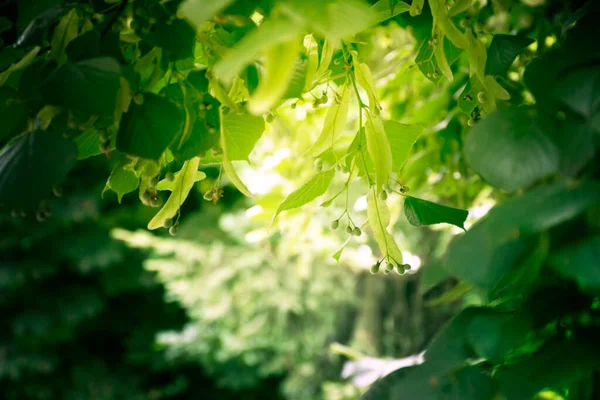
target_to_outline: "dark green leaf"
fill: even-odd
[[[484,89],[482,85],[477,77],[472,77],[467,83],[465,87],[459,96],[458,100],[457,100],[459,108],[465,113],[471,116],[471,114],[478,104],[477,95]]]
[[[206,70],[195,70],[190,72],[187,76],[186,81],[192,85],[196,90],[203,94],[208,92],[209,88],[209,81],[206,75]]]
[[[51,132],[37,130],[19,137],[7,145],[0,153],[0,203],[10,208],[25,209],[35,209],[40,201],[50,194],[54,186],[61,182],[76,161],[76,147],[71,141]]]
[[[68,44],[66,48],[66,53],[70,61],[75,62],[100,56],[100,46],[101,36],[99,30],[93,29],[77,37]]]
[[[144,37],[144,40],[158,47],[162,48],[170,60],[181,60],[193,57],[196,41],[196,31],[185,21],[180,19],[176,19],[171,24],[164,21],[159,21],[152,32]]]
[[[475,351],[477,355],[490,361],[495,364],[501,363],[506,355],[512,350],[525,343],[528,335],[533,329],[530,321],[526,318],[520,315],[515,315],[499,312],[489,309],[474,316],[470,322],[468,328],[468,340]]]
[[[472,168],[493,185],[505,190],[512,191],[529,186],[540,179],[557,172],[559,165],[559,151],[545,132],[546,127],[542,127],[540,121],[535,118],[535,110],[523,107],[513,107],[494,111],[483,119],[473,127],[466,138],[465,145],[466,156]]]
[[[8,139],[24,130],[26,127],[26,122],[29,115],[28,109],[26,105],[17,100],[16,91],[9,87],[0,87],[0,142]]]
[[[443,223],[448,223],[465,230],[464,223],[468,215],[468,211],[441,205],[436,203],[410,196],[406,196],[404,203],[404,209],[405,215],[410,224],[417,227],[428,225]]]
[[[495,375],[503,394],[507,400],[530,400],[535,394],[543,389],[561,390],[587,376],[591,370],[598,367],[597,355],[599,350],[597,343],[589,342],[583,337],[576,340],[566,340],[558,338],[548,343],[528,358],[521,362],[501,367]]]
[[[552,92],[554,98],[582,116],[589,118],[597,111],[600,106],[600,67],[596,66],[582,66],[568,71],[561,75]]]
[[[485,69],[485,75],[494,75],[505,76],[513,62],[520,52],[525,48],[534,42],[534,40],[526,37],[512,35],[497,34],[493,38],[487,53],[487,59]]]
[[[416,57],[415,62],[422,73],[431,81],[436,83],[441,79],[442,75],[441,71],[440,71],[436,60],[434,56],[433,47],[428,44],[431,37],[430,37],[421,44],[420,50]],[[460,56],[462,51],[455,46],[446,38],[444,38],[444,52],[449,65],[451,66]]]
[[[494,208],[465,234],[454,239],[449,247],[447,257],[447,268],[455,275],[461,279],[483,288],[490,292],[495,289],[500,279],[515,268],[538,244],[538,239],[532,235],[557,225],[578,215],[591,205],[600,201],[600,184],[592,182],[582,182],[574,185],[563,183],[539,187],[523,196],[514,198]]]
[[[203,154],[210,150],[219,143],[220,135],[218,130],[212,133],[211,133],[202,120],[197,120],[194,124],[190,137],[179,147],[177,139],[170,147],[170,148],[174,156],[177,160],[184,161]]]
[[[68,9],[61,7],[53,7],[44,11],[32,20],[27,27],[19,37],[15,43],[15,47],[22,47],[42,44],[50,28],[58,18],[60,18]]]
[[[600,291],[600,236],[593,236],[582,240],[566,247],[551,255],[549,261],[549,265],[561,275],[576,282],[584,291],[596,294]]]
[[[112,115],[115,110],[117,91],[120,87],[120,76],[119,65],[113,58],[95,58],[73,63],[67,63],[60,66],[52,73],[48,77],[41,87],[43,99],[49,104],[70,108],[96,115]]]
[[[180,131],[184,120],[182,112],[170,101],[152,93],[143,93],[144,100],[142,105],[132,103],[128,112],[123,115],[118,132],[116,143],[117,149],[129,154],[151,159],[158,159]]]

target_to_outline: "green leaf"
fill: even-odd
[[[387,184],[392,171],[392,156],[391,147],[385,132],[383,123],[380,118],[367,113],[367,119],[365,125],[365,132],[367,148],[369,154],[374,164],[376,175],[376,179],[377,191],[381,190],[382,185]]]
[[[257,59],[263,51],[276,45],[288,42],[299,37],[302,32],[301,26],[286,19],[269,19],[249,33],[229,51],[224,54],[220,61],[216,63],[213,69],[214,75],[225,81],[229,81],[245,67]]]
[[[60,66],[50,74],[41,87],[42,97],[46,103],[85,112],[96,115],[112,116],[115,110],[117,92],[120,87],[120,70],[119,65],[113,58],[95,58],[73,63],[67,63]]]
[[[540,121],[536,119],[534,110],[524,107],[513,107],[494,111],[475,125],[468,134],[465,143],[465,154],[472,168],[493,185],[507,191],[511,191],[529,186],[538,180],[557,172],[559,165],[559,154],[558,150],[541,125]]]
[[[248,156],[263,133],[265,128],[264,119],[259,116],[255,116],[248,114],[239,114],[232,112],[222,118],[222,131],[226,145],[228,158],[233,161],[238,160],[248,160]]]
[[[525,343],[534,329],[530,320],[521,314],[515,314],[501,313],[487,308],[485,311],[473,316],[468,326],[468,330],[467,337],[470,344],[479,357],[486,359],[495,364],[500,364],[509,353]]]
[[[233,2],[233,0],[185,0],[180,6],[178,10],[178,16],[185,18],[197,28],[201,28],[204,23],[216,15],[222,10],[223,10]]]
[[[24,47],[34,45],[41,45],[43,42],[49,30],[58,18],[65,13],[67,9],[62,7],[51,7],[42,12],[33,19],[31,21],[23,31],[15,43],[15,47]],[[19,5],[27,3],[22,0]],[[23,15],[19,12],[19,18]],[[31,12],[29,9],[25,12]],[[18,24],[22,24],[20,20]]]
[[[88,158],[103,153],[100,149],[101,142],[100,140],[98,131],[94,128],[90,128],[76,138],[74,141],[77,147],[77,159],[80,160]]]
[[[25,134],[11,141],[0,153],[0,203],[9,208],[24,209],[36,209],[39,202],[51,193],[53,187],[61,182],[68,172],[75,165],[77,154],[75,145],[71,141],[51,132],[38,130]]]
[[[26,128],[26,124],[29,113],[27,106],[23,103],[17,102],[17,94],[15,90],[9,87],[0,87],[0,122],[0,141],[10,138]]]
[[[367,196],[367,214],[369,225],[373,232],[382,254],[385,257],[390,257],[391,261],[397,264],[402,264],[403,259],[402,254],[394,238],[387,230],[387,228],[390,223],[390,215],[389,210],[385,202],[379,199],[374,190],[370,190]]]
[[[76,37],[77,37],[79,25],[79,18],[76,9],[71,9],[61,20],[55,30],[51,42],[51,49],[50,58],[61,64],[65,63],[67,61],[66,48],[69,43]]]
[[[75,62],[100,56],[101,33],[96,29],[93,29],[82,34],[71,41],[69,43],[66,48],[66,53],[70,61]]]
[[[144,40],[153,45],[162,49],[164,54],[172,61],[185,59],[194,57],[194,53],[196,41],[196,31],[186,21],[179,19],[175,19],[172,23],[168,23],[166,20],[160,21],[154,26],[152,32],[143,36]]]
[[[600,111],[600,67],[596,66],[588,66],[584,65],[567,71],[561,76],[554,86],[552,93],[553,98],[562,103],[574,111],[586,118],[590,118],[595,113]]]
[[[248,102],[248,111],[256,116],[268,112],[275,103],[285,94],[294,71],[296,62],[299,56],[301,45],[299,40],[296,38],[290,41],[277,44],[267,49],[265,55],[263,64],[264,68],[264,73],[257,87]]]
[[[286,90],[281,99],[288,99],[297,98],[301,97],[304,91],[304,87],[307,83],[308,63],[308,59],[303,57],[297,59],[297,60]]]
[[[595,236],[586,238],[557,251],[550,256],[549,263],[550,267],[566,278],[575,281],[583,291],[590,292],[596,294],[600,291],[600,236]]]
[[[324,171],[320,172],[313,177],[299,188],[287,196],[279,206],[273,217],[272,223],[280,213],[284,211],[300,207],[312,201],[326,192],[335,173],[334,169]]]
[[[348,243],[352,240],[352,236],[351,236],[347,238],[342,245],[332,256],[336,261],[337,262],[339,262],[339,258],[340,260],[342,254]]]
[[[513,62],[520,52],[528,46],[532,44],[535,40],[525,37],[512,35],[496,34],[493,38],[487,53],[487,58],[485,68],[485,75],[492,75],[505,76]]]
[[[464,230],[464,223],[468,215],[468,211],[466,210],[445,206],[432,202],[410,196],[406,196],[404,203],[404,209],[405,215],[410,224],[417,227],[442,223],[448,223],[456,226]]]
[[[212,133],[206,126],[205,120],[197,120],[194,124],[189,138],[180,146],[178,144],[179,140],[176,139],[170,146],[170,149],[176,160],[183,161],[199,156],[203,155],[219,143],[220,136],[218,130]]]
[[[415,62],[419,69],[427,79],[435,83],[436,83],[440,80],[442,75],[434,54],[434,47],[429,45],[430,37],[426,40],[424,40],[416,57]],[[450,67],[455,62],[456,62],[462,53],[462,50],[453,45],[445,36],[443,42],[443,52]]]
[[[502,366],[498,369],[494,377],[499,384],[503,397],[509,400],[531,400],[535,394],[544,389],[561,390],[589,375],[590,371],[594,370],[598,365],[597,357],[598,345],[584,336],[573,340],[565,339],[557,337],[545,345],[533,354],[520,362]],[[560,363],[556,363],[556,359],[560,359]]]
[[[425,306],[437,306],[442,304],[446,304],[454,302],[461,298],[472,289],[472,286],[464,282],[459,282],[456,286],[439,296],[433,299],[425,301]]]
[[[120,204],[123,196],[137,189],[140,183],[140,179],[136,174],[131,165],[133,161],[125,158],[114,167],[108,179],[105,187],[102,193],[103,196],[107,190],[111,190],[117,194],[118,201]]]
[[[379,23],[396,16],[402,13],[410,11],[410,5],[405,2],[401,1],[397,1],[391,8],[388,0],[380,0],[372,6],[371,10],[377,14],[377,23]]]
[[[384,129],[388,139],[391,148],[392,158],[392,170],[396,172],[400,170],[404,164],[416,140],[421,136],[423,130],[422,126],[402,124],[394,121],[389,120],[383,122]]]
[[[334,102],[327,112],[321,134],[311,148],[307,151],[306,156],[309,157],[316,157],[328,149],[333,147],[335,141],[341,134],[347,122],[351,91],[346,82],[344,85],[339,88]]]
[[[172,192],[167,201],[162,208],[152,219],[148,224],[148,229],[151,230],[157,229],[163,227],[163,223],[165,219],[170,219],[174,217],[188,196],[196,181],[199,162],[199,158],[194,158],[185,162],[173,183]]]
[[[132,103],[127,113],[123,114],[116,141],[117,150],[133,155],[151,159],[158,159],[180,130],[184,121],[182,112],[170,101],[153,93],[143,93],[143,104],[139,105]]]
[[[566,221],[578,215],[591,205],[600,201],[600,184],[586,181],[577,184],[561,183],[539,187],[523,196],[513,198],[493,208],[488,214],[463,235],[455,238],[449,246],[446,264],[449,271],[462,280],[470,282],[491,292],[495,289],[502,278],[519,266],[521,262],[540,243],[536,234]]]
[[[335,42],[348,37],[365,30],[377,22],[378,15],[376,11],[370,8],[365,2],[357,0],[285,0],[279,4],[281,12],[287,16],[292,20],[309,27],[309,29],[330,40]]]

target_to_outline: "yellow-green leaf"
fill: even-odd
[[[437,40],[438,40],[437,45],[434,46],[434,54],[439,68],[443,75],[448,81],[452,82],[453,78],[452,72],[444,51],[444,34],[439,32]]]
[[[161,209],[148,224],[148,229],[151,230],[161,228],[165,219],[173,218],[177,213],[179,209],[187,197],[197,179],[197,171],[200,159],[196,157],[189,160],[184,163],[181,170],[177,175],[173,183],[172,192],[167,201]]]
[[[308,151],[307,154],[308,157],[315,157],[332,147],[336,139],[341,133],[347,121],[350,99],[350,95],[351,91],[347,82],[340,87],[336,96],[336,100],[329,109],[327,113],[322,131],[318,139]],[[339,102],[337,98],[339,95]]]
[[[264,59],[264,74],[257,87],[248,102],[248,109],[252,114],[259,115],[268,112],[276,101],[282,97],[286,91],[296,65],[296,61],[299,56],[301,44],[298,39],[294,39],[287,42],[277,44],[267,49]]]
[[[312,87],[313,81],[317,75],[316,75],[319,64],[318,45],[313,36],[308,34],[305,39],[305,44],[308,63],[307,65],[305,82],[303,90],[308,92]]]
[[[183,171],[179,171],[174,174],[174,179],[170,181],[165,179],[163,179],[157,184],[156,189],[162,191],[173,191],[178,177]],[[194,178],[192,179],[196,182],[206,179],[206,174],[201,171],[196,171]]]
[[[185,0],[180,6],[177,15],[184,18],[198,28],[202,27],[202,24],[210,19],[234,1],[232,0]]]
[[[376,175],[376,183],[378,192],[384,184],[387,184],[392,171],[392,154],[390,144],[386,135],[383,124],[380,118],[369,113],[366,113],[367,117],[367,120],[365,124],[365,133],[368,152],[374,164]]]
[[[272,220],[272,223],[282,211],[288,210],[300,207],[312,201],[326,192],[335,173],[335,169],[330,169],[318,173],[298,189],[287,196],[279,206]]]
[[[423,129],[422,126],[402,124],[395,121],[388,120],[383,123],[385,132],[391,147],[392,157],[392,170],[398,172],[404,164],[414,144],[422,133]]]
[[[269,19],[257,28],[246,35],[229,51],[223,55],[222,59],[214,65],[213,71],[216,76],[226,82],[230,81],[245,67],[253,61],[257,59],[264,50],[276,45],[290,41],[299,37],[302,32],[302,26],[295,23],[287,19]]]
[[[316,78],[318,79],[324,76],[327,72],[333,56],[335,49],[335,45],[331,40],[325,39],[322,47],[320,59],[318,68],[316,72]]]
[[[225,142],[225,147],[227,155],[230,160],[248,160],[248,156],[263,133],[265,126],[263,117],[245,114],[230,113],[226,116],[221,117],[222,130]]]
[[[387,228],[390,222],[390,215],[389,210],[385,202],[379,199],[374,190],[370,190],[367,196],[367,217],[375,238],[380,248],[382,255],[385,257],[389,256],[392,262],[396,264],[401,264],[403,260],[402,258],[402,254],[394,238],[387,230]]]
[[[60,21],[54,32],[51,43],[51,50],[50,57],[55,60],[60,64],[67,62],[67,56],[65,51],[68,44],[71,41],[76,37],[78,32],[79,18],[75,9],[71,9]]]

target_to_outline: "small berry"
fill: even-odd
[[[63,195],[63,191],[62,187],[58,186],[57,186],[53,188],[53,193],[55,197],[61,197]]]
[[[163,204],[161,199],[158,197],[152,197],[150,201],[150,206],[155,207],[159,207]]]
[[[373,264],[370,268],[371,275],[372,274],[377,274],[379,272],[380,264],[378,261],[377,263]]]
[[[224,116],[229,115],[230,111],[231,111],[229,107],[223,106],[222,109],[222,113]]]
[[[405,186],[401,186],[399,190],[400,192],[400,193],[404,194],[409,192],[410,191],[409,187]]]
[[[19,212],[15,209],[12,209],[11,212],[11,217],[16,218],[20,217],[19,216]]]
[[[151,202],[152,198],[149,192],[147,191],[145,191],[140,198],[143,204],[145,205],[149,205]]]
[[[351,234],[353,233],[353,230],[349,225],[346,229],[346,233]]]
[[[387,263],[386,264],[385,270],[389,272],[393,271],[394,267],[394,264],[393,264],[389,262]]]
[[[403,267],[405,271],[411,270],[411,265],[409,264],[403,264]]]
[[[296,109],[297,105],[297,102],[291,104],[291,109]]]
[[[487,96],[485,91],[480,91],[477,95],[478,102],[481,103],[485,103],[487,100]]]
[[[470,118],[467,122],[468,126],[472,127],[476,124],[474,119],[472,118]]]
[[[389,275],[390,274],[390,270],[384,269],[383,271],[384,275]]]
[[[332,230],[336,230],[339,226],[339,220],[335,220],[330,223],[330,227]]]
[[[173,221],[172,218],[168,218],[164,220],[162,225],[163,225],[164,228],[169,228],[173,225]]]
[[[355,236],[361,236],[362,232],[360,228],[359,227],[355,227],[353,230],[352,234]]]
[[[328,97],[326,93],[324,93],[322,97],[320,99],[320,103],[322,104],[326,104],[328,101]]]
[[[399,263],[396,267],[396,269],[397,273],[401,275],[404,274],[405,270],[404,265],[400,264]]]
[[[318,158],[314,160],[314,165],[317,170],[320,171],[323,169],[323,160],[319,158]]]
[[[165,180],[169,182],[173,182],[175,178],[173,173],[171,172],[167,172],[165,175]]]
[[[266,122],[269,123],[273,122],[274,118],[274,114],[270,113],[271,114],[268,114],[266,118]]]
[[[387,200],[388,196],[386,191],[384,190],[379,193],[379,198],[384,201]]]
[[[169,229],[169,233],[171,236],[175,236],[177,233],[178,229],[178,225],[176,222],[176,224],[170,227]]]

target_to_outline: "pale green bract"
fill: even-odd
[[[164,220],[174,217],[192,189],[197,179],[197,172],[200,159],[196,157],[185,162],[180,171],[175,177],[172,188],[172,192],[169,198],[162,208],[152,219],[148,224],[148,229],[151,230],[157,229],[163,227]]]
[[[392,154],[390,144],[386,135],[383,124],[380,118],[369,113],[366,113],[367,117],[365,124],[365,133],[368,153],[373,162],[375,170],[377,191],[380,191],[382,186],[387,183],[392,172]]]
[[[315,157],[332,147],[336,139],[341,133],[347,121],[348,115],[351,91],[347,83],[346,83],[339,88],[338,93],[340,100],[333,103],[329,109],[326,115],[323,129],[318,139],[308,151],[306,156],[311,157]]]
[[[403,260],[401,251],[400,250],[392,235],[386,230],[390,222],[390,214],[386,203],[378,198],[374,190],[370,190],[367,196],[367,217],[375,238],[384,257],[389,256],[395,264],[401,264]]]

